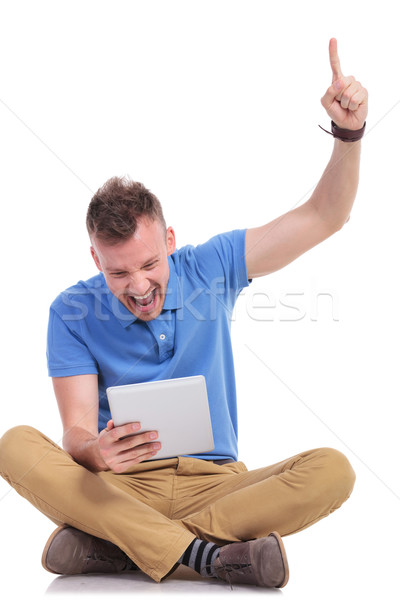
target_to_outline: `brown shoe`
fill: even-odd
[[[62,525],[55,530],[47,542],[42,555],[42,566],[51,573],[68,575],[92,573],[116,573],[127,570],[134,570],[139,569],[123,551],[110,542],[96,537],[66,525]]]
[[[219,556],[213,564],[218,577],[230,583],[251,584],[263,587],[271,587],[281,588],[287,584],[289,577],[289,570],[285,550],[281,539],[278,533],[274,532],[267,537],[245,542],[233,543],[222,547]]]

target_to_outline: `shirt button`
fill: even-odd
[[[160,336],[160,340],[165,340],[165,336],[166,338],[165,334],[161,334]]]

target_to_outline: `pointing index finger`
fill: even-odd
[[[332,83],[338,79],[342,78],[343,76],[341,69],[340,62],[337,50],[337,40],[334,38],[332,38],[329,43],[329,53],[330,63],[332,71]]]

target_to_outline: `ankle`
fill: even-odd
[[[199,539],[195,538],[191,543],[178,561],[178,563],[188,566],[204,577],[217,577],[214,567],[215,560],[219,557],[220,547],[210,542],[203,541]]]

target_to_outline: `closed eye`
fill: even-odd
[[[147,269],[151,269],[155,267],[158,261],[154,261],[152,262],[147,264],[142,268]]]

